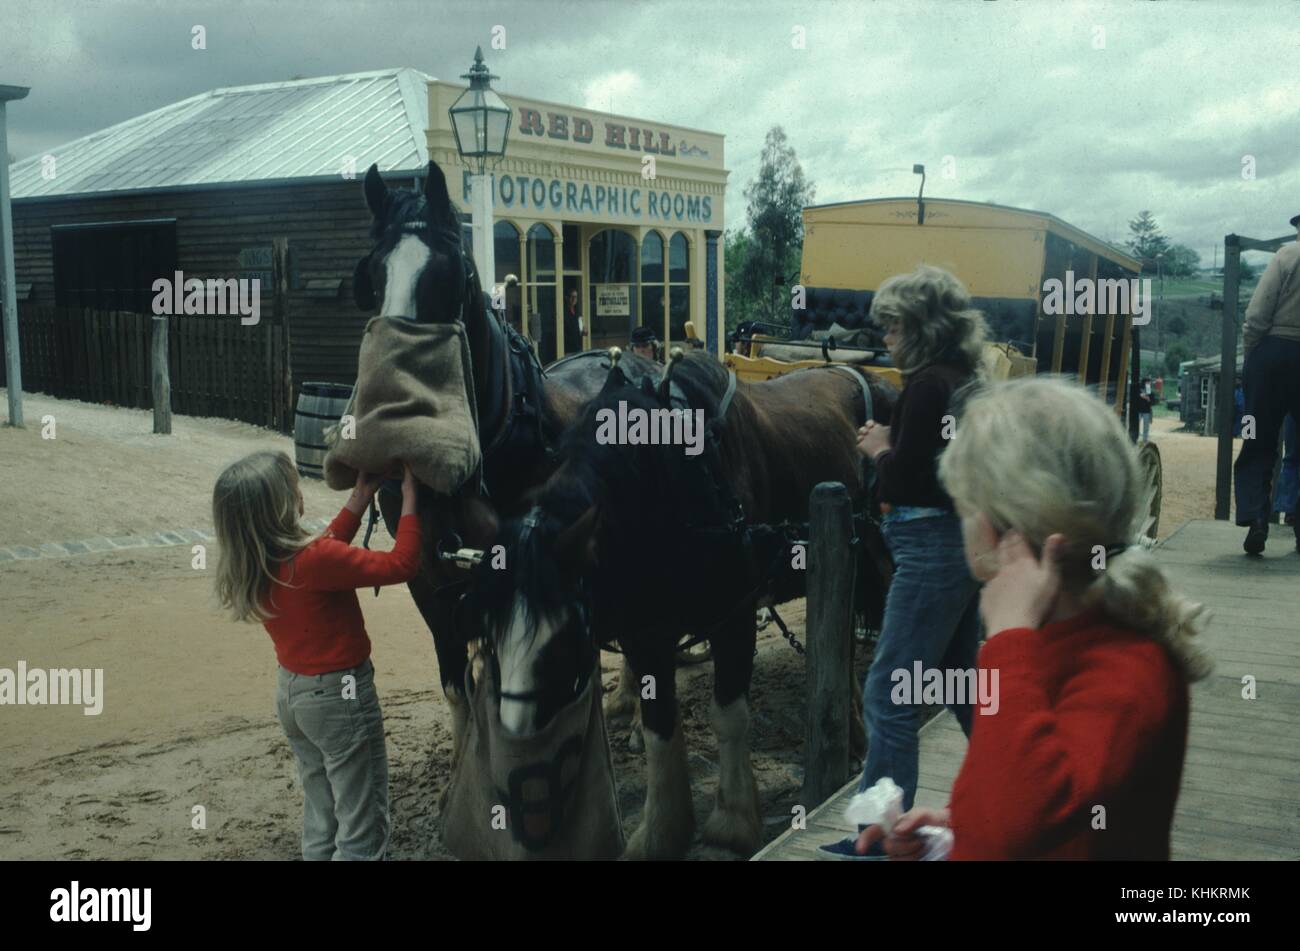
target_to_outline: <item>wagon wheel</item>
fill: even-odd
[[[1139,448],[1138,457],[1142,475],[1142,480],[1148,494],[1146,512],[1142,524],[1142,534],[1154,541],[1157,537],[1162,503],[1162,465],[1159,449],[1154,443],[1146,442]]]

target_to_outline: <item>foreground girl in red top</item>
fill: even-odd
[[[1080,386],[1042,376],[994,386],[968,403],[940,465],[940,477],[962,517],[967,563],[983,587],[980,607],[987,637],[978,659],[980,671],[998,672],[998,698],[979,710],[947,810],[911,809],[895,825],[883,848],[893,858],[917,858],[924,846],[919,825],[950,825],[954,836],[952,859],[1169,859],[1171,828],[1184,759],[1188,718],[1188,683],[1209,673],[1209,662],[1191,643],[1200,609],[1172,592],[1155,558],[1136,542],[1141,519],[1148,508],[1134,450],[1115,413]],[[860,851],[881,835],[877,825],[864,832]]]
[[[355,589],[410,581],[419,567],[421,532],[416,508],[417,485],[408,467],[402,483],[403,504],[396,542],[391,552],[374,552],[351,547],[351,541],[382,477],[361,475],[345,507],[320,537],[311,536],[299,523],[303,502],[293,461],[283,452],[258,452],[229,466],[219,477],[213,495],[213,511],[219,547],[216,587],[219,600],[240,621],[261,621],[272,638],[279,665],[277,712],[297,760],[305,798],[302,844],[303,859],[376,860],[384,857],[389,835],[387,760],[382,715],[373,680],[370,647]]]

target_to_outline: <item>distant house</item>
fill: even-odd
[[[21,306],[52,306],[147,313],[153,298],[152,282],[180,270],[186,278],[261,278],[261,319],[282,322],[289,341],[289,363],[295,389],[303,379],[352,382],[365,315],[354,306],[350,284],[354,265],[369,249],[369,215],[362,196],[361,177],[373,161],[392,185],[414,185],[427,166],[428,75],[414,69],[393,69],[213,90],[136,117],[11,166],[17,290]],[[276,301],[272,287],[273,245],[287,248],[284,294]]]
[[[1180,387],[1181,399],[1180,418],[1186,428],[1207,436],[1218,435],[1218,390],[1220,378],[1221,357],[1217,355],[1180,363]],[[1243,357],[1238,355],[1234,387],[1240,384],[1243,364]]]

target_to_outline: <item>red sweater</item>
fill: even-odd
[[[335,517],[323,536],[280,565],[277,578],[291,587],[273,584],[269,593],[271,610],[278,615],[264,624],[273,641],[279,665],[296,674],[314,675],[358,666],[370,656],[371,649],[355,588],[406,582],[414,577],[420,564],[421,532],[418,515],[401,516],[395,544],[390,552],[369,551],[350,544],[360,524],[360,517],[345,508]]]
[[[952,859],[1096,859],[1169,860],[1170,832],[1182,772],[1188,724],[1187,684],[1161,645],[1092,613],[1033,630],[1012,628],[992,637],[979,652],[979,669],[999,670],[999,710],[988,716],[976,711],[968,751],[952,789],[950,808],[954,840]],[[1097,806],[1104,807],[1105,829],[1094,829]]]

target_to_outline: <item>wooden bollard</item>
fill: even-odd
[[[153,433],[158,434],[172,434],[171,419],[168,333],[169,317],[164,315],[152,317],[152,359]]]
[[[818,483],[811,495],[807,590],[806,636],[807,704],[802,801],[809,811],[832,795],[845,784],[849,770],[849,718],[852,669],[852,606],[854,559],[851,544],[853,528],[851,503],[845,486],[837,482]]]

